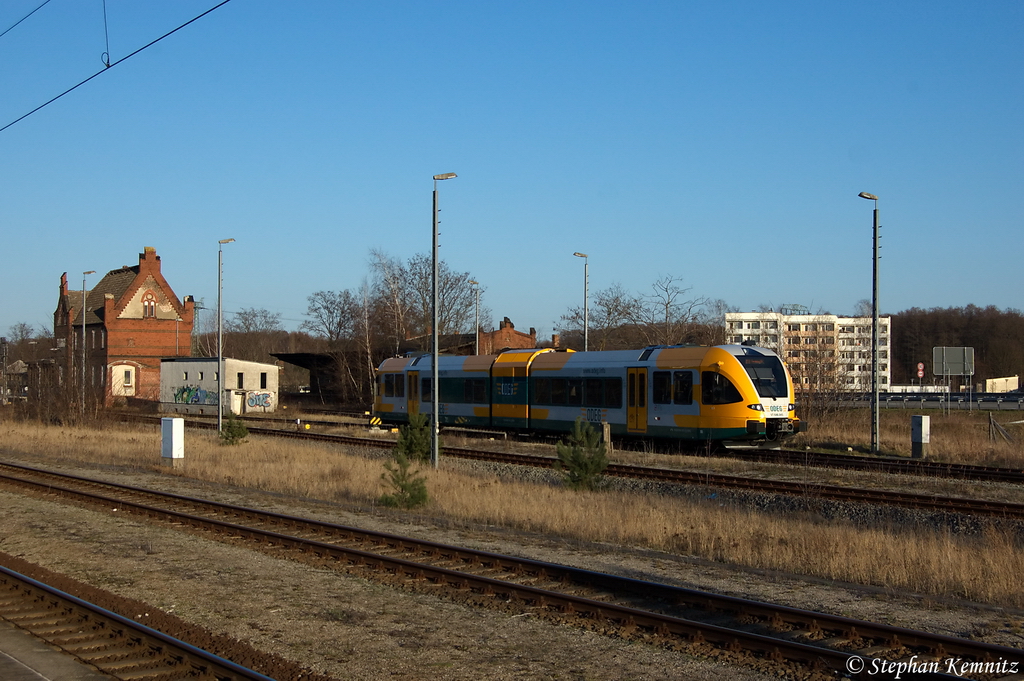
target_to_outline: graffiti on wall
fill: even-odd
[[[197,385],[187,385],[176,388],[174,392],[174,402],[180,404],[195,404],[218,405],[217,393],[214,389],[212,392],[202,388]]]
[[[272,408],[273,404],[272,393],[268,392],[248,392],[247,405],[250,408]]]

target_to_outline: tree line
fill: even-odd
[[[1024,371],[1024,314],[1015,309],[1001,310],[993,306],[982,307],[968,305],[963,307],[921,309],[916,307],[892,315],[891,347],[893,360],[891,367],[893,383],[900,384],[917,383],[917,363],[924,363],[926,367],[925,384],[935,380],[932,353],[934,347],[974,347],[975,367],[974,384],[988,379],[1023,375]]]

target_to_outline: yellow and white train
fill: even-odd
[[[800,431],[791,377],[780,357],[771,350],[743,345],[699,346],[651,346],[640,350],[576,352],[547,349],[511,350],[495,355],[438,357],[438,400],[439,424],[545,433],[568,432],[579,417],[596,426],[606,421],[615,436],[736,444],[778,440]],[[384,360],[377,372],[374,413],[387,423],[406,423],[411,412],[431,413],[431,354]]]

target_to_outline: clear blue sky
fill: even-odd
[[[1022,309],[1021,238],[1024,208],[1024,2],[895,2],[381,2],[235,0],[0,133],[0,213],[3,285],[0,335],[16,322],[51,326],[62,271],[80,288],[82,272],[136,264],[143,247],[154,246],[175,292],[216,304],[217,240],[235,238],[225,249],[225,309],[268,308],[296,329],[312,292],[359,287],[374,247],[402,259],[430,251],[432,174],[456,171],[459,178],[441,183],[442,257],[453,270],[470,272],[484,286],[483,302],[495,315],[548,337],[560,316],[583,299],[583,263],[573,251],[590,254],[591,295],[616,283],[641,293],[662,275],[678,276],[694,295],[724,300],[742,310],[790,302],[845,315],[871,294],[871,202],[856,197],[862,190],[878,195],[882,226],[881,310],[977,304]],[[0,39],[0,127],[98,71],[106,48],[101,1],[53,0]],[[114,62],[216,4],[216,0],[106,1],[110,58]],[[43,0],[7,0],[0,7],[0,32],[18,21]]]

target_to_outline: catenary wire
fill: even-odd
[[[7,29],[0,33],[0,37],[1,37],[10,31],[28,18],[37,11],[50,2],[50,0],[45,0],[41,4],[34,9]]]
[[[110,68],[114,67],[173,34],[231,1],[224,0],[213,7],[165,34],[116,61],[106,66],[101,70],[18,118],[0,128],[0,132],[2,132],[78,88],[103,73]]]

